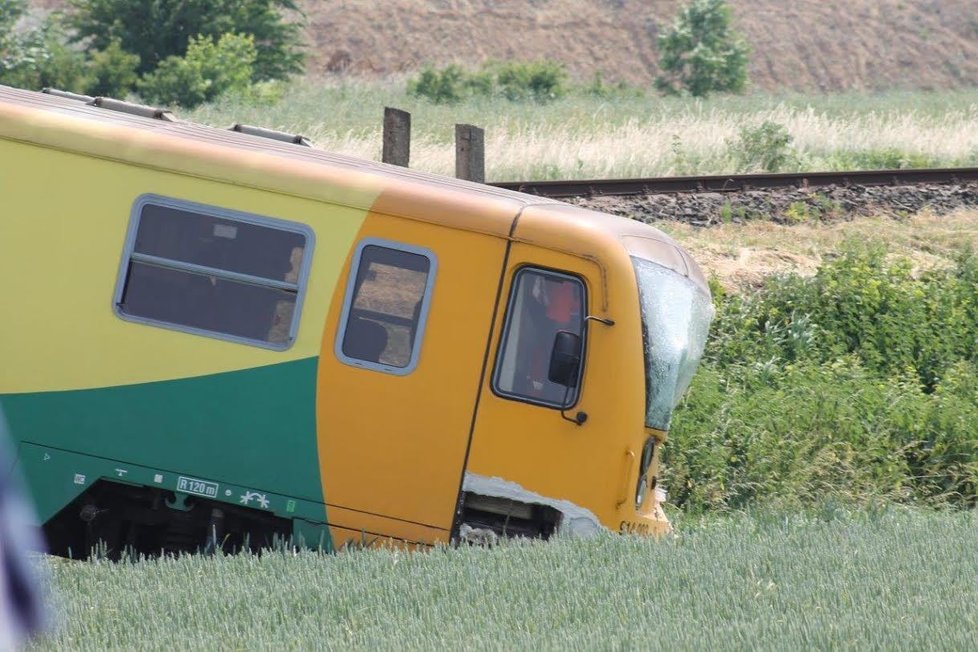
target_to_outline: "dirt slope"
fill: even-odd
[[[387,73],[414,69],[427,62],[477,63],[487,59],[560,59],[585,80],[598,70],[611,78],[646,84],[657,74],[655,36],[669,25],[681,2],[672,0],[445,0],[425,2],[421,0],[322,0],[304,2],[312,50],[310,71],[316,73],[346,67],[357,73]],[[973,0],[820,0],[816,2],[785,2],[781,0],[730,0],[737,28],[753,47],[750,74],[755,88],[767,90],[829,91],[905,87],[930,89],[978,85],[978,4]]]
[[[356,74],[381,75],[416,69],[423,64],[455,62],[476,64],[487,59],[555,59],[565,62],[577,77],[587,80],[598,70],[608,79],[647,85],[657,74],[656,34],[670,25],[682,0],[298,0],[308,19],[309,72],[316,75],[344,69]],[[818,0],[814,2],[787,2],[783,0],[729,0],[738,29],[753,47],[750,74],[754,87],[761,90],[834,91],[857,89],[912,88],[935,89],[978,85],[978,4],[973,0]],[[65,0],[31,0],[36,8],[62,7]]]

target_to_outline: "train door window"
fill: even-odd
[[[313,232],[304,225],[155,196],[147,195],[138,199],[134,207],[114,300],[116,314],[125,319],[277,350],[287,349],[295,339],[313,243]]]
[[[348,283],[336,346],[336,357],[348,364],[398,375],[409,374],[417,365],[436,268],[436,259],[433,253],[425,249],[378,239],[366,239],[359,244],[355,253]]]
[[[506,320],[493,378],[493,389],[498,395],[551,407],[566,408],[576,403],[580,382],[571,388],[549,381],[548,376],[550,358],[556,334],[560,331],[568,331],[584,337],[586,296],[583,283],[576,277],[541,269],[523,268],[515,276],[507,310]]]

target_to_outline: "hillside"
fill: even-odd
[[[647,85],[657,73],[656,34],[669,26],[681,2],[674,0],[532,0],[443,0],[435,2],[400,0],[372,3],[355,0],[331,0],[327,2],[305,2],[313,51],[311,72],[347,67],[356,73],[387,73],[413,69],[427,62],[478,62],[488,59],[560,58],[578,77],[587,78],[600,70],[609,78]],[[978,85],[978,10],[973,0],[827,0],[805,3],[785,3],[778,0],[730,0],[737,27],[753,48],[750,75],[756,89],[818,92],[905,87],[932,89]]]
[[[606,80],[623,80],[635,84],[649,84],[657,72],[656,35],[670,24],[680,0],[435,0],[387,0],[378,3],[359,0],[299,0],[308,20],[309,72],[315,76],[336,72],[378,76],[414,70],[427,63],[477,63],[490,59],[560,59],[577,77],[587,80],[599,70]],[[750,71],[753,87],[758,90],[816,92],[894,88],[943,89],[978,85],[978,9],[973,0],[827,0],[805,3],[785,3],[778,0],[730,0],[737,27],[753,48]],[[62,7],[63,0],[32,0],[36,8]]]

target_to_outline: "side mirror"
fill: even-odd
[[[580,336],[572,332],[561,330],[556,333],[551,354],[548,373],[548,381],[572,388],[577,386],[581,363],[582,340]]]

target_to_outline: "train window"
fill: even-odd
[[[294,342],[313,242],[313,231],[303,225],[145,194],[135,202],[114,301],[117,314],[125,319],[279,350],[287,348]]]
[[[406,375],[416,368],[431,295],[436,265],[435,255],[428,250],[378,239],[366,239],[358,245],[352,264],[336,347],[336,356],[345,363],[398,375]]]
[[[515,276],[507,310],[506,320],[493,378],[493,389],[499,395],[545,406],[563,408],[570,407],[576,402],[580,383],[571,388],[549,381],[548,376],[550,358],[557,331],[569,331],[583,337],[586,300],[584,284],[576,277],[540,269],[522,268]]]

